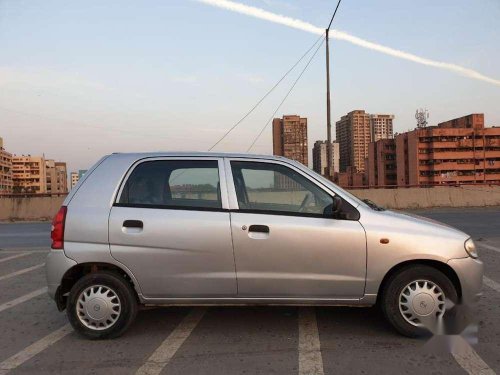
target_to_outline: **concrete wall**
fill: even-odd
[[[369,199],[383,207],[394,209],[405,209],[439,207],[467,207],[500,206],[500,186],[462,186],[457,187],[411,188],[387,189],[368,189],[350,190],[350,192],[362,199]],[[34,198],[0,198],[0,221],[19,220],[51,220],[63,202],[64,197],[36,197]]]
[[[45,220],[52,220],[53,216],[56,214],[62,203],[65,197],[63,196],[56,196],[52,197],[8,198],[0,198],[0,220],[5,221],[26,220],[24,221]]]
[[[378,205],[386,208],[397,209],[427,208],[434,207],[471,207],[494,206],[500,206],[500,186],[479,186],[444,187],[422,188],[375,189],[368,189],[350,190],[351,193],[362,199],[369,199]]]

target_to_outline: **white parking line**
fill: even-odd
[[[485,276],[483,276],[483,282],[484,284],[498,292],[500,292],[500,283],[497,282]]]
[[[479,247],[483,247],[483,248],[498,252],[500,252],[500,248],[495,247],[491,245],[486,244],[482,242],[478,242],[477,244]]]
[[[474,349],[463,339],[462,347],[460,353],[451,353],[457,362],[468,374],[473,375],[496,375],[495,371],[489,367]],[[498,292],[500,292],[500,284],[492,280],[485,276],[483,276],[483,282],[484,284]]]
[[[0,312],[2,312],[17,305],[27,301],[31,299],[41,295],[47,292],[47,287],[44,287],[22,296],[8,302],[4,303],[0,305]]]
[[[0,281],[8,279],[25,273],[35,270],[39,268],[44,267],[45,264],[43,263],[37,265],[16,271],[6,275],[0,276]]]
[[[5,375],[10,371],[18,367],[55,343],[64,337],[72,331],[70,323],[66,325],[37,341],[23,350],[12,356],[4,361],[0,363],[0,375]]]
[[[477,353],[463,338],[463,346],[461,351],[459,354],[455,353],[451,353],[457,362],[468,374],[473,375],[496,375],[495,371],[490,368],[482,359]]]
[[[299,345],[298,349],[299,359],[299,375],[314,374],[324,374],[319,335],[315,311],[313,307],[299,308]]]
[[[0,258],[0,263],[8,261],[19,258],[25,256],[30,255],[30,253],[26,252],[22,252],[24,253],[21,253],[7,257],[3,258]]]
[[[148,359],[137,371],[135,375],[158,375],[169,362],[184,342],[189,336],[202,318],[206,312],[206,308],[196,308],[192,310],[170,334]]]

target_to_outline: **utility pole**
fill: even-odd
[[[327,174],[329,179],[333,180],[333,158],[332,145],[331,122],[331,117],[330,94],[330,72],[329,65],[330,67],[329,58],[329,27],[326,30],[326,64],[327,86]]]
[[[326,63],[327,85],[327,166],[327,170],[328,178],[333,181],[333,157],[332,146],[331,123],[331,116],[330,93],[330,73],[329,50],[329,31],[338,9],[341,2],[341,0],[338,0],[337,4],[328,26],[326,29]]]

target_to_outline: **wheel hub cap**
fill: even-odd
[[[442,317],[445,311],[445,296],[441,288],[432,282],[427,280],[418,280],[410,283],[404,287],[400,295],[399,302],[399,308],[402,315],[407,322],[415,326],[422,326],[423,320]]]
[[[81,323],[87,327],[94,330],[101,330],[106,329],[115,324],[119,317],[121,312],[121,303],[116,293],[109,287],[101,285],[96,285],[87,288],[79,295],[76,308],[78,317]]]

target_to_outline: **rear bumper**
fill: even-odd
[[[470,257],[466,257],[468,258],[452,259],[447,262],[449,266],[453,268],[457,274],[462,288],[462,298],[464,303],[473,303],[477,301],[482,294],[483,271],[484,267],[482,261],[478,259],[474,259]]]
[[[57,290],[61,283],[63,277],[66,272],[71,268],[77,264],[75,261],[65,256],[64,251],[60,250],[51,250],[48,255],[46,259],[46,266],[45,266],[48,291],[49,296],[53,299],[55,299]]]

